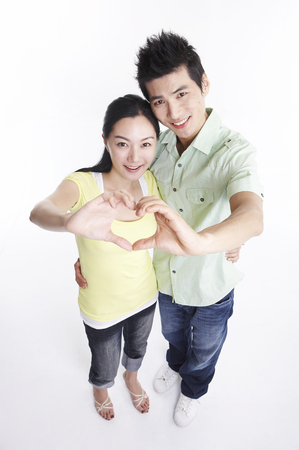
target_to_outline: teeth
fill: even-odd
[[[126,166],[128,169],[135,170],[139,168],[141,166],[136,167],[132,167]]]
[[[185,123],[189,118],[189,117],[185,119],[180,122],[176,123],[174,123],[175,126],[179,126]]]

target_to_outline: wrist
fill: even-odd
[[[69,212],[67,213],[65,213],[62,218],[62,226],[66,232],[71,232],[68,228],[68,224],[69,220],[73,214]]]
[[[197,248],[199,249],[199,253],[197,253],[198,256],[202,256],[211,253],[213,253],[212,248],[213,239],[213,235],[205,230],[204,230],[197,233],[199,240],[198,246]]]

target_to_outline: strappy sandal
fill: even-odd
[[[132,400],[133,403],[136,409],[138,410],[139,405],[140,406],[144,399],[148,398],[148,397],[145,391],[142,388],[142,394],[135,394],[132,392],[127,388],[131,395],[135,396],[133,397],[138,397],[134,400]],[[138,402],[136,405],[135,402]]]
[[[144,399],[147,399],[148,397],[145,391],[141,388],[142,389],[142,393],[140,394],[135,394],[128,389],[127,384],[126,386],[129,392],[132,396],[137,397],[136,399],[132,400],[134,406],[139,412],[143,413],[143,412],[139,411],[138,408],[142,403]],[[123,373],[123,377],[126,385],[126,383],[125,376]],[[138,402],[136,405],[135,402]],[[144,411],[144,412],[148,412],[149,411]]]
[[[108,396],[106,400],[102,403],[97,402],[94,398],[95,403],[99,406],[95,406],[98,413],[105,409],[113,409],[113,406],[109,406],[113,404],[112,403]]]

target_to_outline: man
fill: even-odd
[[[225,257],[225,250],[236,248],[252,237],[261,234],[263,229],[262,198],[262,189],[256,173],[255,150],[241,135],[226,128],[213,110],[205,108],[205,99],[209,92],[210,82],[193,47],[184,38],[172,33],[163,32],[159,35],[150,37],[137,55],[137,80],[144,95],[148,100],[156,117],[169,129],[161,134],[151,170],[157,180],[161,199],[147,198],[140,202],[136,213],[141,216],[146,211],[156,213],[158,228],[156,235],[151,238],[137,242],[132,246],[135,250],[154,247],[154,262],[159,288],[159,302],[163,336],[168,340],[167,364],[162,367],[154,383],[155,390],[160,393],[166,392],[181,378],[181,394],[174,412],[174,421],[179,426],[186,426],[194,419],[198,406],[198,399],[206,393],[215,371],[215,366],[227,334],[227,322],[233,311],[234,288],[243,276]],[[180,226],[184,221],[194,230],[180,232]]]

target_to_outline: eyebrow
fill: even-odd
[[[171,93],[171,95],[175,95],[177,93],[182,90],[188,89],[188,86],[186,85],[182,85],[184,86],[181,86],[177,89]],[[161,99],[164,97],[162,96],[154,96],[150,97],[149,101],[151,102],[156,100]]]
[[[117,138],[122,139],[126,141],[130,141],[128,138],[118,135],[114,137]],[[140,140],[143,141],[150,139],[154,139],[154,138],[153,136],[149,136]]]

